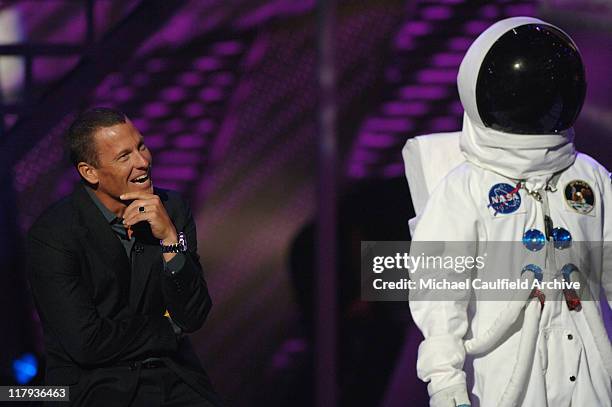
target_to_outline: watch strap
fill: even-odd
[[[168,245],[164,245],[162,240],[160,240],[160,245],[163,253],[185,253],[187,250],[187,244],[185,236],[183,232],[179,232],[177,236],[178,242],[173,244]]]

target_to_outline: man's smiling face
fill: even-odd
[[[143,137],[128,119],[125,123],[117,124],[110,127],[104,127],[97,130],[94,135],[98,164],[96,171],[99,182],[96,189],[98,196],[102,195],[106,198],[111,198],[118,201],[121,194],[138,191],[153,193],[153,187],[151,179],[151,166],[152,158],[150,152],[144,143]]]

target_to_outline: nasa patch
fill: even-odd
[[[521,207],[521,197],[519,193],[520,187],[520,183],[515,187],[506,183],[499,183],[492,186],[488,193],[489,204],[486,206],[494,211],[493,215],[495,216],[500,213],[503,214],[510,214],[515,212]]]
[[[572,180],[564,187],[564,194],[565,200],[569,207],[581,214],[587,214],[591,212],[595,205],[595,196],[592,189],[588,183],[582,180]]]

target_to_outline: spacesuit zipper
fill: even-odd
[[[556,262],[553,238],[552,234],[554,226],[552,220],[550,216],[550,211],[548,197],[548,192],[546,186],[537,191],[541,199],[540,201],[542,205],[544,221],[544,225],[546,240],[546,249],[545,266],[547,270],[556,270]]]

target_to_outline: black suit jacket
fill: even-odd
[[[160,356],[175,373],[214,405],[218,405],[219,401],[187,337],[178,339],[164,314],[167,309],[176,323],[187,333],[194,332],[202,326],[211,307],[211,302],[196,250],[196,227],[188,205],[174,192],[156,189],[177,230],[185,233],[189,249],[183,268],[173,275],[165,271],[159,241],[153,237],[148,225],[138,224],[134,231],[139,254],[134,251],[132,268],[123,246],[81,184],[73,193],[46,210],[28,232],[28,275],[33,295],[43,326],[47,356],[46,385],[70,385],[71,405],[126,405],[137,386],[138,370],[126,366],[126,362]]]

